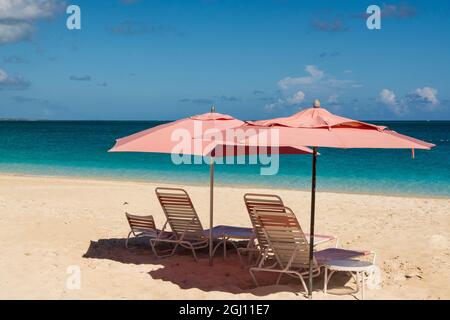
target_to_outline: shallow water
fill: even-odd
[[[169,154],[145,154],[107,153],[114,143],[115,139],[163,123],[151,121],[144,122],[128,121],[0,121],[0,172],[25,174],[100,177],[106,178],[155,180],[167,182],[209,183],[209,169],[207,165],[174,165]],[[409,122],[370,121],[374,123],[387,126],[391,129],[438,145],[432,151],[416,150],[414,160],[411,156],[411,150],[351,149],[346,150],[325,148],[320,149],[321,155],[318,160],[318,190],[329,191],[416,195],[450,196],[450,121],[425,121]],[[274,176],[261,176],[259,165],[216,165],[216,184],[269,186],[287,188],[310,189],[311,155],[286,155],[280,157],[280,166],[278,174]]]

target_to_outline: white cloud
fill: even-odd
[[[400,101],[398,101],[395,93],[391,90],[387,89],[383,89],[380,93],[379,95],[381,102],[385,104],[392,112],[398,115],[400,115],[408,113],[409,111],[408,105],[404,102],[404,98]]]
[[[290,107],[298,105],[302,103],[305,99],[305,93],[301,91],[297,91],[294,95],[285,99],[279,99],[275,102],[267,105],[263,108],[267,111],[272,112],[278,109],[283,109],[287,107]]]
[[[299,104],[304,102],[306,95],[313,97],[327,96],[331,98],[327,101],[337,107],[337,95],[348,89],[358,88],[362,86],[355,81],[350,79],[339,79],[314,65],[307,65],[304,70],[308,75],[297,77],[286,77],[278,81],[278,85],[281,97],[275,102],[265,106],[265,110],[269,111]]]
[[[323,78],[324,74],[324,72],[318,69],[315,65],[309,65],[305,67],[305,71],[310,74],[308,75],[310,76],[300,77],[287,77],[279,81],[278,84],[281,89],[288,89],[294,86],[305,85],[309,85],[315,83],[319,81]]]
[[[0,83],[6,80],[8,76],[6,72],[4,70],[0,69]]]
[[[270,104],[265,105],[264,108],[265,111],[272,112],[277,109],[285,105],[285,101],[281,99],[278,99],[278,101]]]
[[[316,66],[312,65],[307,65],[305,69],[311,75],[313,79],[319,79],[323,78],[324,74],[324,72],[318,69]]]
[[[398,5],[390,4],[384,4],[382,10],[381,15],[382,13],[382,17],[389,18],[407,18],[416,16],[417,12],[416,8],[410,6],[405,4]]]
[[[404,115],[421,110],[424,111],[434,111],[439,104],[437,96],[438,91],[436,89],[429,87],[425,87],[421,88],[417,88],[414,92],[407,94],[400,98],[397,98],[393,90],[384,89],[379,93],[380,101],[386,105],[391,111],[398,115]]]
[[[282,79],[278,81],[278,85],[280,89],[286,91],[294,89],[298,90],[300,89],[304,90],[307,89],[322,94],[327,92],[325,91],[333,91],[336,89],[357,88],[362,86],[353,80],[345,79],[339,79],[332,75],[328,74],[321,70],[317,66],[311,65],[305,66],[305,71],[309,74],[308,76],[298,77],[287,77]]]
[[[7,43],[19,41],[24,40],[30,38],[33,32],[33,28],[30,24],[26,23],[14,23],[12,24],[0,23],[0,43]]]
[[[330,77],[324,83],[324,85],[326,85],[332,88],[342,89],[349,88],[359,88],[363,86],[357,83],[353,80],[338,79]]]
[[[305,97],[305,96],[304,92],[300,91],[298,91],[291,97],[286,100],[287,104],[290,105],[295,105],[299,104],[304,101]]]
[[[56,0],[0,0],[0,19],[7,20],[28,20],[37,19],[48,18],[53,16],[56,10],[60,9],[61,2]]]
[[[439,100],[437,99],[437,95],[438,91],[436,89],[429,87],[425,87],[423,88],[417,88],[415,91],[416,94],[426,102],[427,102],[434,106],[435,105],[439,104]]]
[[[0,69],[0,91],[3,90],[23,90],[28,88],[30,84],[30,82],[26,80],[21,76],[12,76],[7,74],[4,70]]]
[[[386,89],[383,89],[380,93],[379,95],[382,102],[387,105],[392,106],[396,106],[397,104],[396,96],[394,92],[390,90]]]
[[[36,20],[49,18],[55,15],[63,6],[64,2],[61,0],[0,0],[0,44],[5,43],[10,43],[24,40],[30,38],[33,32],[33,22]]]

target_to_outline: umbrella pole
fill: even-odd
[[[316,175],[317,153],[317,147],[313,147],[312,170],[312,178],[311,201],[311,206],[310,229],[310,241],[309,264],[309,278],[308,295],[310,299],[312,299],[313,279],[313,275],[314,245],[314,236],[315,214],[315,204],[316,182]]]
[[[213,264],[213,259],[212,255],[213,247],[213,240],[212,235],[213,225],[213,211],[214,205],[213,207],[214,201],[214,158],[212,155],[210,165],[210,220],[209,241],[209,265],[212,266]]]

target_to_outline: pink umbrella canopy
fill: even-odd
[[[245,142],[241,143],[234,141],[225,141],[225,139],[218,138],[217,135],[221,136],[227,130],[240,127],[245,124],[243,121],[236,119],[231,116],[214,112],[193,116],[151,128],[116,140],[116,144],[108,151],[113,152],[143,152],[187,154],[201,156],[208,156],[212,154],[219,156],[244,155],[257,153],[258,150],[245,145]],[[284,154],[308,154],[313,153],[311,149],[299,145],[295,146],[283,146],[275,145],[280,149],[271,151]],[[215,139],[201,139],[206,136],[211,137],[215,137]],[[264,146],[271,146],[266,144]]]
[[[278,131],[280,145],[291,146],[305,146],[322,147],[345,148],[384,148],[407,149],[424,149],[428,150],[435,145],[409,137],[388,129],[387,127],[370,124],[355,120],[350,119],[335,115],[323,108],[316,107],[303,110],[289,117],[249,122],[239,128],[235,128],[246,131],[245,140],[239,140],[240,143],[249,143],[253,134],[261,135],[261,132],[267,134],[266,130],[274,130]]]
[[[143,152],[166,153],[185,153],[193,155],[208,155],[214,147],[213,145],[199,141],[190,141],[207,133],[211,134],[217,131],[238,127],[244,124],[244,122],[236,119],[231,116],[213,112],[193,116],[151,128],[117,140],[115,146],[108,151],[113,152]],[[184,139],[187,144],[184,150],[180,150],[180,142]]]

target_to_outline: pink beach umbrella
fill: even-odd
[[[239,144],[232,142],[224,143],[224,141],[216,136],[227,130],[243,126],[244,122],[236,119],[229,115],[217,113],[213,107],[210,113],[206,113],[201,115],[197,115],[158,126],[116,140],[116,144],[108,152],[133,152],[177,154],[210,157],[210,226],[209,261],[212,266],[212,243],[214,191],[214,169],[215,157],[247,155],[257,153],[258,149],[243,143]],[[312,154],[312,150],[306,147],[300,146],[288,146],[284,147],[276,145],[277,148],[271,148],[272,152],[291,154]],[[202,139],[207,135],[210,139]],[[211,137],[216,137],[215,141]],[[269,146],[265,143],[264,147]]]
[[[312,274],[314,239],[315,207],[316,179],[316,166],[319,147],[344,148],[378,148],[411,149],[414,157],[414,149],[430,150],[435,145],[400,134],[385,127],[366,123],[334,115],[325,109],[320,107],[320,101],[316,100],[313,107],[297,113],[289,117],[251,122],[246,123],[243,127],[236,128],[244,131],[245,138],[237,141],[241,143],[247,143],[262,132],[267,136],[267,130],[277,130],[280,145],[289,146],[306,146],[313,147],[312,168],[311,218],[310,223],[310,254],[309,277],[309,297],[312,298]]]

